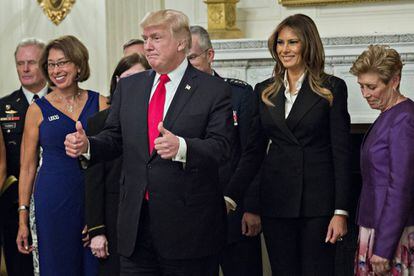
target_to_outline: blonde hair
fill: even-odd
[[[272,57],[276,63],[273,70],[273,82],[262,92],[262,101],[269,106],[273,106],[273,104],[270,100],[270,98],[276,96],[283,84],[285,69],[280,61],[276,50],[278,35],[283,28],[288,27],[292,29],[299,38],[302,46],[302,53],[301,53],[308,79],[309,84],[311,88],[315,93],[328,100],[330,104],[332,104],[333,98],[332,92],[322,85],[330,76],[324,72],[325,60],[323,45],[316,26],[311,18],[302,14],[295,14],[284,19],[276,28],[268,40],[268,48]]]
[[[189,25],[189,20],[187,16],[182,12],[170,9],[161,10],[147,13],[146,15],[140,23],[141,28],[152,26],[158,26],[160,25],[165,26],[169,26],[171,31],[174,38],[178,39],[182,39],[185,43],[185,51],[188,52],[191,47],[191,35]]]
[[[350,73],[356,76],[367,73],[376,73],[381,80],[384,84],[388,84],[391,79],[395,76],[399,76],[401,79],[401,75],[403,64],[401,58],[399,54],[396,50],[391,48],[387,45],[370,45],[355,61],[350,69]],[[399,91],[399,85],[398,83],[397,91]]]

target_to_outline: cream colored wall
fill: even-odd
[[[90,51],[91,78],[81,86],[107,94],[109,79],[113,69],[122,54],[121,46],[128,39],[140,36],[139,22],[148,11],[164,8],[171,8],[181,10],[188,15],[192,24],[207,25],[207,11],[206,4],[201,0],[99,0],[78,0],[65,20],[58,27],[49,21],[35,1],[20,0],[2,1],[0,12],[0,50],[1,54],[0,63],[0,96],[7,94],[19,86],[15,70],[13,55],[16,44],[25,37],[37,37],[46,41],[64,34],[73,34],[82,40]],[[414,32],[414,1],[403,0],[376,2],[342,5],[333,5],[318,7],[307,7],[287,8],[280,5],[277,0],[240,0],[237,6],[238,18],[237,24],[245,33],[245,38],[266,39],[278,22],[288,15],[301,12],[310,15],[316,21],[322,37],[385,34],[401,34]]]
[[[316,7],[285,7],[279,4],[277,0],[241,0],[237,5],[237,24],[245,33],[245,38],[253,38],[260,39],[267,38],[277,24],[279,22],[288,15],[298,13],[303,13],[312,17],[315,21],[322,37],[329,37],[363,35],[396,34],[414,33],[414,1],[410,0],[395,0],[346,4],[329,5]],[[198,24],[207,27],[207,11],[206,4],[201,0],[165,0],[165,7],[178,9],[189,15],[192,24]]]

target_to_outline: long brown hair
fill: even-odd
[[[302,14],[295,14],[284,19],[276,28],[268,40],[268,48],[273,58],[276,62],[273,71],[273,82],[262,92],[262,100],[266,105],[273,106],[273,104],[270,100],[270,98],[275,96],[283,85],[283,81],[285,69],[278,57],[277,50],[276,51],[278,35],[283,28],[288,27],[292,29],[299,38],[302,46],[302,53],[301,53],[310,86],[313,91],[322,97],[326,99],[332,104],[333,98],[331,91],[323,86],[324,81],[330,76],[324,72],[325,55],[322,42],[315,24],[311,18]]]

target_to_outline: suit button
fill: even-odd
[[[149,163],[147,166],[148,169],[151,169],[152,167]]]
[[[8,128],[7,133],[10,133],[12,131],[9,129]]]

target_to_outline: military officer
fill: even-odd
[[[240,162],[241,158],[248,158],[243,152],[248,141],[250,123],[252,118],[252,107],[254,103],[254,96],[252,87],[244,81],[230,78],[223,78],[231,86],[232,90],[233,123],[234,127],[234,138],[230,162],[225,166],[220,169],[220,179],[227,202],[231,202],[235,211],[228,214],[228,241],[226,246],[220,259],[220,265],[225,276],[257,276],[262,275],[261,242],[260,243],[261,220],[258,214],[258,190],[257,185],[251,185],[247,187],[239,187],[239,191],[240,198],[232,198],[226,197],[226,191],[235,185],[239,177],[237,172],[250,168],[240,167]],[[212,68],[211,65],[214,58],[214,50],[211,43],[208,32],[203,28],[199,26],[192,26],[190,29],[192,36],[192,46],[189,53],[188,58],[192,65],[198,69],[207,73],[220,77]]]
[[[7,179],[0,193],[0,239],[2,243],[8,275],[11,276],[18,276],[33,275],[33,263],[31,255],[24,255],[17,252],[16,240],[18,227],[18,213],[16,211],[18,207],[18,181],[20,166],[19,162],[20,158],[20,152],[26,112],[30,104],[35,100],[45,95],[48,91],[48,87],[45,78],[44,78],[38,65],[39,58],[44,47],[44,43],[37,39],[32,38],[23,40],[17,45],[14,55],[17,72],[21,86],[19,89],[0,99],[0,122],[6,148],[7,168]],[[22,209],[18,212],[28,212],[30,210]]]

